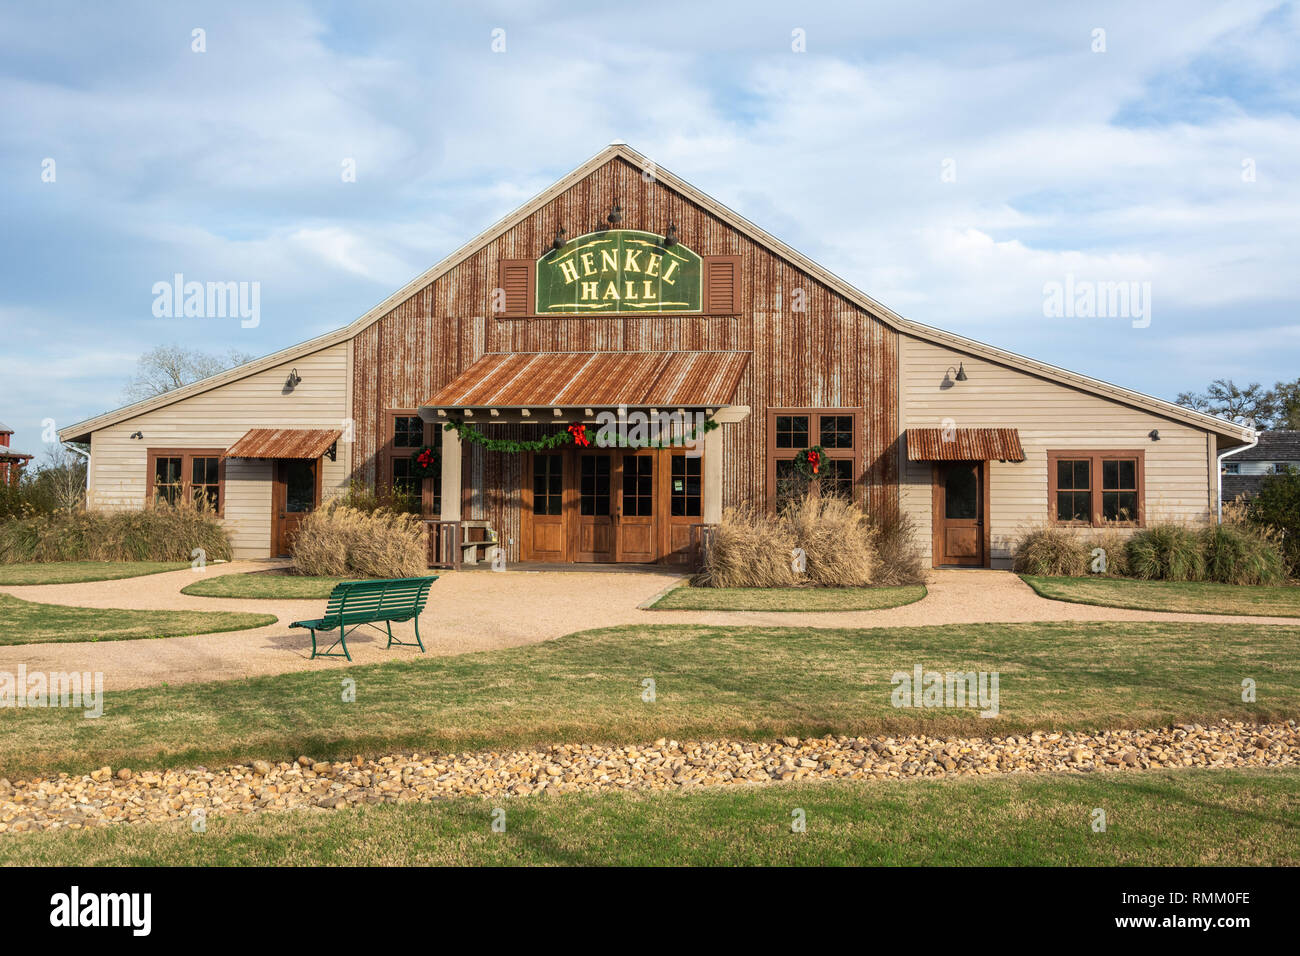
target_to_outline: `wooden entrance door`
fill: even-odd
[[[275,460],[275,476],[273,490],[273,546],[275,556],[288,556],[291,552],[293,538],[302,519],[317,507],[319,501],[320,481],[320,460],[296,459]]]
[[[615,531],[616,501],[614,493],[616,462],[613,454],[603,451],[582,451],[577,453],[577,504],[575,522],[574,560],[581,562],[607,562],[615,559]]]
[[[934,468],[934,565],[984,567],[986,563],[986,548],[987,468],[983,461],[937,463]]]
[[[618,452],[619,494],[616,516],[617,534],[616,561],[630,563],[651,563],[657,559],[657,520],[661,496],[656,485],[656,466],[659,456],[654,450]]]
[[[565,454],[558,452],[532,454],[531,466],[532,474],[531,494],[526,496],[523,504],[528,513],[524,524],[526,537],[522,551],[525,559],[549,561],[562,561],[566,559],[565,548],[564,504],[566,496]]]

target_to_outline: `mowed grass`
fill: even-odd
[[[950,780],[784,784],[666,793],[573,794],[556,798],[470,799],[357,808],[208,818],[206,833],[195,834],[185,821],[0,837],[0,864],[38,866],[124,866],[665,865],[748,866],[760,865],[1151,866],[1294,866],[1300,863],[1300,769],[1267,771],[1191,770],[1119,774],[983,777]],[[1106,832],[1091,831],[1094,808],[1106,811]],[[807,831],[791,832],[792,811],[803,809]],[[491,831],[495,807],[505,808],[505,832]]]
[[[262,571],[230,574],[203,578],[183,588],[182,594],[207,597],[296,600],[328,598],[335,585],[350,578],[298,575],[273,571]]]
[[[1157,727],[1184,720],[1291,718],[1300,714],[1300,629],[1272,626],[1073,622],[875,629],[816,629],[781,627],[629,626],[589,631],[530,646],[447,657],[419,656],[413,659],[210,683],[108,692],[102,717],[93,720],[67,709],[0,709],[0,777],[84,771],[104,765],[133,768],[229,764],[254,759],[339,758],[409,749],[450,751],[573,742],[642,742],[665,736],[683,740],[723,737],[768,738],[779,735],[912,733],[993,735],[1035,729]],[[891,675],[919,664],[934,670],[997,670],[1000,674],[1000,715],[984,720],[972,709],[893,708]],[[1257,682],[1257,702],[1241,701],[1243,677]],[[355,681],[355,701],[344,701],[346,680]],[[654,703],[643,701],[647,680],[654,681]]]
[[[910,604],[923,598],[927,592],[922,585],[868,588],[714,588],[682,585],[668,592],[651,606],[651,610],[800,611],[804,612],[873,610]]]
[[[1022,575],[1023,579],[1042,597],[1068,602],[1144,610],[1156,610],[1210,614],[1300,617],[1300,586],[1248,586],[1203,582],[1171,582],[1095,577],[1053,577]]]
[[[41,643],[85,642],[160,638],[232,631],[259,627],[274,623],[277,619],[274,615],[231,612],[102,609],[63,606],[24,601],[8,595],[0,595],[0,646]]]
[[[31,585],[90,582],[135,577],[182,569],[190,566],[187,562],[79,561],[62,562],[34,562],[10,564],[0,564],[0,585]]]

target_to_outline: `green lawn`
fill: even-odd
[[[496,651],[315,670],[241,680],[108,692],[102,718],[88,720],[70,709],[14,709],[0,715],[0,777],[117,767],[218,765],[255,759],[334,758],[411,749],[444,751],[565,742],[619,742],[716,737],[924,732],[990,735],[1033,729],[1152,727],[1193,719],[1282,719],[1300,716],[1300,629],[1273,626],[1072,622],[877,629],[826,629],[639,625],[582,632],[548,642]],[[917,664],[936,670],[999,670],[1000,717],[982,720],[973,709],[894,709],[890,676]],[[1248,676],[1257,682],[1257,703],[1241,702],[1241,681]],[[655,680],[656,702],[642,701],[644,679]],[[342,701],[343,680],[355,679],[355,702]]]
[[[801,611],[805,612],[830,611],[872,610],[910,604],[923,598],[927,592],[923,585],[869,588],[714,588],[682,585],[669,591],[650,607],[654,610],[708,610]]]
[[[324,599],[328,597],[335,585],[350,578],[297,575],[273,571],[262,571],[231,574],[202,578],[182,589],[182,593],[197,596],[235,598],[272,599]]]
[[[76,642],[160,638],[232,631],[259,627],[274,623],[277,619],[274,615],[228,612],[96,609],[27,602],[5,594],[0,596],[0,646],[57,642]]]
[[[1300,586],[1243,586],[1204,582],[1170,582],[1098,577],[1047,577],[1022,575],[1022,579],[1042,597],[1075,603],[1147,610],[1158,610],[1194,613],[1300,617]]]
[[[190,566],[188,562],[164,562],[130,561],[110,562],[88,561],[69,561],[65,562],[31,562],[12,564],[0,564],[0,585],[30,585],[89,582],[120,579],[182,569]]]
[[[1066,865],[1073,866],[1300,865],[1300,770],[1269,771],[1191,770],[1126,774],[1014,776],[922,781],[784,784],[671,793],[572,795],[491,801],[474,799],[368,807],[330,812],[266,813],[249,817],[209,817],[206,833],[194,834],[187,824],[148,824],[6,836],[0,840],[0,865],[130,866],[655,865]],[[505,833],[491,831],[493,808],[505,808]],[[1092,832],[1093,809],[1106,810],[1106,832]],[[793,809],[804,810],[806,832],[791,832]]]

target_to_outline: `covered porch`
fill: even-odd
[[[724,426],[746,419],[750,408],[732,403],[749,359],[749,352],[562,352],[494,353],[485,355],[418,409],[421,417],[442,429],[441,472],[442,503],[438,535],[449,536],[463,530],[465,502],[486,489],[465,487],[467,444],[478,443],[489,452],[518,456],[518,488],[502,488],[516,514],[502,554],[513,562],[553,565],[574,564],[685,565],[691,563],[704,526],[720,521],[722,508]],[[435,547],[441,559],[464,550],[463,542],[439,539]]]

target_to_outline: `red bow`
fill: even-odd
[[[591,445],[585,434],[586,425],[581,423],[575,423],[568,426],[567,431],[572,435],[574,443],[582,448]]]
[[[426,450],[419,454],[417,460],[421,466],[427,468],[431,466],[433,456],[430,451]]]
[[[811,466],[813,474],[819,474],[819,470],[820,456],[818,452],[809,450],[806,455],[808,461]]]

